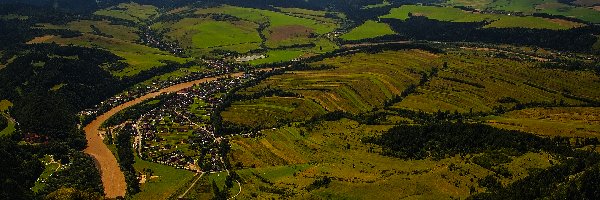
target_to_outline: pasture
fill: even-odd
[[[114,76],[121,77],[133,76],[143,71],[166,65],[166,61],[181,63],[189,62],[192,59],[177,57],[169,53],[158,49],[142,45],[127,41],[120,40],[115,38],[110,38],[89,34],[83,34],[82,36],[70,38],[53,37],[43,42],[48,43],[53,42],[64,45],[72,45],[88,47],[95,47],[107,50],[124,59],[124,62],[129,65],[125,67],[116,69],[107,68]]]
[[[542,29],[563,30],[583,26],[583,24],[564,20],[552,20],[540,17],[524,16],[525,17],[496,14],[487,14],[475,12],[465,11],[458,8],[448,7],[425,6],[413,5],[404,5],[400,7],[392,9],[389,14],[383,16],[380,18],[391,18],[405,20],[412,16],[423,16],[434,20],[454,22],[493,22],[485,26],[485,28],[513,28],[517,27],[537,29]]]
[[[104,20],[100,21],[84,20],[79,20],[70,22],[64,25],[44,24],[38,24],[45,29],[64,29],[77,31],[83,33],[92,34],[102,36],[112,37],[120,40],[134,42],[140,39],[136,32],[140,31],[136,28],[122,25],[111,24],[111,21]]]
[[[554,136],[571,137],[600,137],[600,108],[594,107],[558,107],[556,108],[535,108],[520,110],[509,112],[500,116],[494,116],[483,118],[488,124],[496,127],[514,130],[519,130],[533,133],[539,135],[554,137]]]
[[[150,5],[142,5],[135,3],[123,3],[113,7],[97,11],[93,14],[100,16],[103,16],[113,18],[125,20],[137,23],[143,22],[150,19],[154,16],[159,15],[158,8]]]
[[[220,21],[207,21],[191,27],[189,27],[197,32],[192,37],[192,43],[195,47],[203,49],[221,48],[228,50],[232,50],[237,52],[244,53],[257,48],[262,41],[259,35],[256,31],[257,26],[247,22],[234,22],[232,23]]]
[[[12,134],[16,129],[16,125],[14,120],[9,116],[8,110],[13,106],[12,102],[11,102],[7,100],[1,100],[0,103],[0,116],[5,124],[4,127],[0,126],[1,129],[2,127],[2,130],[0,130],[0,136],[8,136]]]
[[[249,127],[264,128],[274,127],[286,124],[294,121],[299,122],[308,120],[313,117],[327,113],[320,105],[312,101],[303,98],[283,97],[264,97],[259,99],[237,102],[236,102],[221,113],[223,117],[226,121],[234,124],[238,124]]]
[[[473,112],[492,112],[498,109],[510,109],[519,104],[560,104],[574,106],[587,104],[582,101],[600,101],[600,92],[596,88],[600,87],[599,77],[590,71],[575,71],[555,70],[539,68],[536,61],[521,61],[505,58],[488,58],[487,52],[481,51],[460,50],[455,52],[450,52],[439,59],[448,63],[448,68],[440,70],[437,77],[433,78],[424,86],[417,88],[416,92],[393,106],[397,108],[423,111],[427,112],[446,111],[466,113]]]
[[[374,38],[382,36],[395,34],[395,33],[387,24],[375,22],[371,20],[367,21],[363,24],[353,29],[349,32],[339,37],[345,40],[360,40],[370,38]]]
[[[391,126],[373,125],[364,125],[345,119],[336,121],[325,121],[311,127],[297,126],[288,126],[273,130],[263,130],[264,136],[256,138],[246,138],[236,137],[231,142],[230,159],[233,165],[243,167],[235,171],[241,176],[242,192],[239,198],[257,198],[261,199],[276,198],[333,198],[337,199],[354,198],[360,199],[375,196],[385,198],[412,197],[429,199],[452,198],[466,198],[474,188],[474,192],[485,191],[476,182],[487,175],[493,175],[495,173],[471,162],[476,155],[455,156],[440,160],[425,159],[421,160],[404,160],[381,155],[379,146],[360,142],[363,137],[377,135]],[[543,168],[551,166],[549,160],[553,160],[551,155],[543,152],[513,156],[511,162],[503,164],[513,175],[499,180],[506,185],[527,175],[529,167]]]
[[[592,23],[600,23],[600,12],[587,6],[587,2],[581,1],[575,1],[574,4],[564,4],[557,0],[495,0],[497,1],[485,0],[470,1],[460,0],[450,0],[442,4],[448,6],[464,6],[482,10],[486,9],[490,10],[505,11],[525,14],[530,15],[534,13],[544,13],[569,17],[580,19]],[[580,2],[578,6],[576,2]]]
[[[136,156],[134,167],[136,171],[146,175],[146,179],[144,183],[141,184],[141,191],[133,196],[133,199],[138,199],[142,200],[147,199],[167,199],[172,196],[181,188],[185,187],[194,177],[194,173],[183,169],[178,169],[168,166],[142,160]]]
[[[382,107],[384,102],[399,94],[410,85],[418,83],[421,77],[421,73],[426,73],[430,71],[432,66],[442,66],[434,60],[437,56],[428,52],[417,50],[407,50],[405,51],[390,51],[374,54],[361,53],[352,55],[330,58],[311,64],[312,66],[331,65],[335,69],[288,72],[282,75],[271,77],[257,85],[240,91],[241,94],[249,94],[265,90],[267,88],[275,89],[298,94],[304,98],[316,102],[327,111],[345,111],[353,113],[359,113]]]

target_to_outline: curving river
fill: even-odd
[[[99,116],[84,128],[88,145],[84,152],[94,157],[97,161],[106,197],[111,198],[115,198],[120,196],[125,197],[127,187],[124,175],[120,168],[115,156],[111,152],[103,141],[99,134],[99,130],[101,125],[112,116],[121,111],[144,101],[166,93],[173,93],[193,86],[196,84],[213,81],[219,78],[231,76],[236,77],[243,75],[243,72],[239,72],[213,77],[200,79],[198,80],[182,83],[162,89],[156,92],[150,93],[120,105]]]

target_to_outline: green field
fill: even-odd
[[[163,61],[170,61],[178,63],[184,63],[189,61],[192,59],[177,57],[169,53],[157,49],[127,41],[120,40],[115,38],[110,38],[88,34],[83,34],[82,36],[71,38],[52,37],[44,42],[48,43],[53,42],[66,45],[74,45],[88,47],[96,47],[107,50],[124,59],[124,62],[130,65],[123,69],[115,70],[108,70],[115,76],[120,77],[133,76],[143,71],[158,67],[164,66],[166,63]]]
[[[388,35],[395,34],[395,33],[387,24],[375,22],[375,21],[371,20],[367,21],[363,24],[353,29],[348,33],[345,34],[340,37],[341,38],[345,40],[359,40],[363,39],[372,38]]]
[[[534,102],[556,104],[562,101],[566,105],[583,105],[582,101],[568,97],[570,95],[584,97],[596,101],[600,98],[600,91],[593,89],[599,87],[599,77],[588,71],[574,71],[552,70],[538,68],[535,61],[516,61],[511,59],[493,58],[485,58],[486,51],[457,51],[440,58],[448,62],[448,68],[439,72],[437,77],[431,80],[427,85],[418,88],[416,93],[406,98],[393,107],[399,108],[432,112],[440,110],[445,111],[470,112],[490,112],[499,105],[510,109],[518,103],[530,103]],[[501,99],[508,99],[511,101],[505,101]]]
[[[217,187],[218,187],[219,191],[227,190],[228,198],[236,194],[241,190],[237,183],[234,183],[232,188],[226,188],[225,183],[227,175],[227,172],[223,171],[223,172],[210,173],[206,173],[198,182],[188,193],[184,198],[189,199],[210,199],[214,198],[214,194],[215,192],[213,186],[213,181]]]
[[[441,63],[432,62],[437,56],[427,52],[415,50],[393,52],[391,51],[374,54],[362,53],[354,55],[326,59],[320,62],[312,63],[313,66],[332,65],[336,69],[289,72],[283,75],[274,76],[253,87],[245,89],[240,93],[253,93],[265,90],[266,88],[277,89],[301,95],[306,99],[316,102],[328,111],[346,111],[354,113],[368,111],[382,106],[385,101],[400,93],[407,87],[418,82],[422,73],[431,70],[431,66],[441,65]]]
[[[575,18],[594,23],[600,23],[600,12],[588,7],[577,6],[560,3],[556,0],[495,0],[497,1],[485,0],[470,1],[462,0],[450,0],[443,4],[445,5],[454,6],[465,6],[483,10],[485,9],[503,11],[522,13],[526,14],[541,13],[545,13],[555,15],[560,15]]]
[[[146,183],[141,183],[141,191],[133,196],[133,199],[138,199],[142,200],[147,199],[166,199],[174,195],[181,188],[185,187],[194,177],[194,173],[186,170],[178,169],[168,166],[150,162],[145,161],[140,159],[136,156],[136,161],[133,167],[140,173],[144,171],[144,169],[151,169],[154,177],[148,177]]]
[[[210,21],[191,27],[199,32],[192,37],[192,44],[199,48],[209,48],[233,46],[243,44],[254,44],[248,49],[240,48],[242,49],[230,49],[243,53],[257,48],[261,41],[260,37],[253,26],[249,25],[244,25],[240,22],[241,25],[235,25],[231,23],[219,21]]]
[[[377,4],[375,4],[364,6],[361,8],[364,9],[378,8],[390,6],[392,4],[389,1],[385,0],[382,1],[384,2]]]
[[[342,119],[338,121],[322,122],[310,130],[306,127],[295,126],[263,131],[264,137],[256,138],[235,138],[231,143],[232,152],[230,158],[234,164],[245,168],[237,171],[242,180],[242,192],[239,197],[243,199],[296,198],[323,199],[367,199],[374,196],[389,199],[408,197],[429,199],[465,198],[469,195],[471,186],[477,191],[483,191],[476,181],[495,172],[493,172],[471,162],[476,155],[456,156],[436,161],[431,159],[417,160],[403,160],[380,155],[379,147],[359,141],[364,137],[378,134],[391,126],[371,125],[362,125],[354,121]],[[552,156],[543,152],[514,156],[511,162],[502,165],[515,175],[499,179],[503,184],[508,184],[527,175],[530,168],[543,168],[551,166]],[[328,176],[332,182],[322,187],[310,186],[317,180],[321,180]]]
[[[535,17],[529,16],[523,17],[495,14],[484,14],[466,11],[457,8],[449,7],[424,6],[414,5],[405,5],[398,8],[393,8],[388,15],[385,15],[380,18],[391,18],[405,20],[412,16],[424,16],[430,19],[453,22],[481,22],[483,21],[492,22],[491,24],[484,26],[487,28],[509,28],[518,27],[540,29],[548,29],[557,30],[568,29],[576,27],[583,26],[583,24],[564,20],[552,20],[539,17]]]
[[[103,16],[121,19],[137,23],[148,20],[152,17],[158,15],[158,8],[150,5],[142,5],[135,3],[122,3],[117,6],[97,11],[93,14],[100,16]]]
[[[325,114],[325,110],[318,104],[312,101],[306,99],[289,97],[264,97],[259,99],[239,102],[234,103],[231,107],[227,108],[222,114],[223,118],[227,120],[227,122],[252,127],[268,128],[286,124],[286,122],[290,122],[294,121],[299,122],[308,120],[313,117],[320,115]]]
[[[112,37],[120,40],[133,42],[139,40],[139,37],[136,32],[140,31],[136,28],[122,25],[111,24],[111,22],[106,20],[101,21],[83,20],[79,20],[70,22],[65,25],[40,24],[43,28],[48,29],[67,29],[77,31],[84,33],[93,34],[99,34]],[[97,28],[101,33],[95,33],[93,27]]]
[[[271,50],[266,53],[266,58],[249,61],[249,64],[254,65],[279,62],[284,61],[289,61],[293,59],[297,58],[304,54],[304,52],[300,50]]]
[[[0,117],[3,117],[6,121],[6,127],[5,127],[1,130],[0,131],[0,136],[6,136],[10,135],[16,130],[15,123],[9,115],[7,111],[8,111],[9,108],[13,106],[13,105],[10,101],[6,100],[1,100],[0,103]]]
[[[513,111],[500,116],[496,116],[484,118],[488,124],[501,128],[524,131],[546,136],[581,137],[600,137],[600,124],[596,123],[600,117],[600,108],[594,107],[560,107],[558,108],[536,108]]]
[[[231,15],[239,18],[257,23],[262,23],[269,22],[270,28],[281,27],[279,26],[299,25],[304,26],[313,29],[317,34],[322,34],[333,31],[336,27],[336,24],[325,23],[321,23],[315,20],[297,17],[292,16],[277,12],[265,10],[258,9],[237,7],[231,6],[221,6],[221,7],[201,9],[196,12],[198,14],[219,13]]]

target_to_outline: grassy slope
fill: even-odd
[[[300,98],[280,97],[264,97],[259,99],[239,102],[234,103],[231,107],[227,108],[221,115],[230,122],[247,126],[256,126],[257,124],[265,128],[274,127],[286,121],[305,121],[317,115],[325,114],[325,110],[321,106],[310,100]],[[248,118],[255,119],[253,120],[248,120]]]
[[[317,102],[328,111],[341,110],[355,113],[370,110],[382,106],[383,102],[398,94],[411,84],[415,84],[420,80],[420,72],[431,70],[431,66],[441,65],[430,61],[437,56],[425,52],[415,50],[413,51],[384,52],[372,55],[363,53],[352,56],[347,56],[327,59],[321,62],[312,64],[316,66],[323,65],[334,65],[337,69],[323,70],[290,72],[283,75],[271,77],[255,87],[249,88],[241,92],[251,93],[261,91],[268,87],[301,94],[304,98]]]
[[[2,117],[6,118],[8,123],[6,127],[2,130],[0,132],[0,136],[6,136],[11,134],[16,130],[14,121],[8,120],[9,119],[7,111],[13,105],[10,101],[6,100],[1,100],[0,103],[0,117]]]
[[[600,100],[600,91],[594,88],[600,87],[599,78],[593,72],[579,71],[550,70],[538,68],[535,62],[521,61],[516,61],[508,59],[490,58],[483,57],[487,53],[479,51],[461,51],[448,54],[440,59],[448,62],[449,68],[439,72],[439,76],[424,86],[418,88],[417,92],[395,105],[395,107],[432,112],[440,110],[447,111],[469,112],[472,108],[474,112],[481,111],[489,112],[496,106],[512,107],[516,103],[499,103],[500,98],[511,97],[522,103],[537,102],[550,103],[564,101],[566,105],[582,105],[581,101],[563,96],[563,91],[568,91],[573,95],[588,98],[596,101]],[[460,79],[462,82],[455,81]]]
[[[341,36],[342,39],[347,40],[358,40],[388,35],[395,34],[395,32],[386,24],[373,21],[369,20],[370,21],[367,21],[363,24],[353,29],[348,33],[345,34]]]
[[[519,12],[527,14],[538,13],[546,13],[555,15],[559,15],[577,18],[586,21],[594,23],[600,23],[600,12],[594,10],[590,8],[563,4],[558,2],[557,0],[499,0],[495,1],[485,0],[470,1],[460,0],[450,0],[443,4],[452,6],[454,5],[461,6],[465,6],[480,9],[485,9],[515,12]]]
[[[189,28],[199,31],[192,38],[192,43],[199,48],[203,48],[226,47],[241,44],[254,43],[250,49],[241,48],[235,49],[237,51],[243,53],[253,49],[256,49],[261,41],[260,35],[256,32],[254,25],[246,23],[239,23],[235,24],[219,21],[208,21]]]
[[[468,22],[495,21],[491,24],[486,26],[486,28],[505,28],[518,27],[542,29],[548,29],[559,30],[582,26],[581,24],[564,20],[558,21],[554,21],[539,17],[522,17],[494,14],[483,14],[470,12],[461,10],[461,9],[449,7],[421,6],[414,5],[404,5],[399,8],[395,8],[390,11],[390,14],[382,16],[382,18],[392,18],[405,20],[409,18],[409,13],[415,16],[425,16],[428,18],[442,21],[461,22]]]
[[[45,42],[54,42],[61,44],[69,45],[69,44],[88,47],[98,47],[110,51],[120,57],[124,58],[126,63],[128,63],[130,66],[118,71],[111,71],[112,74],[119,77],[132,76],[142,71],[165,65],[163,60],[181,63],[189,61],[189,59],[177,57],[167,52],[162,51],[158,49],[122,40],[89,34],[84,34],[83,36],[72,38],[61,38],[55,37]]]
[[[95,15],[104,16],[125,20],[138,23],[146,20],[158,14],[158,10],[156,7],[149,5],[142,5],[135,3],[122,3],[117,6],[97,11],[94,13]]]
[[[141,192],[135,195],[134,195],[133,199],[166,199],[172,195],[192,179],[195,173],[189,171],[180,169],[176,169],[172,167],[150,162],[144,161],[136,157],[136,161],[133,167],[139,172],[143,171],[143,169],[152,169],[156,178],[151,178],[145,183],[141,185]]]
[[[593,108],[587,107],[583,108],[573,107],[563,107],[561,108],[536,108],[514,111],[505,114],[501,116],[497,116],[486,118],[487,123],[497,127],[515,130],[520,130],[540,135],[553,136],[576,137],[600,137],[600,122],[600,108]]]
[[[232,141],[232,152],[230,158],[234,164],[238,162],[243,166],[255,166],[256,168],[238,170],[243,182],[241,198],[304,198],[363,199],[375,196],[388,199],[407,197],[431,199],[450,198],[467,198],[471,186],[480,191],[477,180],[493,173],[468,161],[472,155],[468,155],[462,158],[458,156],[436,161],[428,159],[422,160],[401,160],[380,155],[378,147],[360,142],[363,137],[377,134],[381,131],[387,130],[390,126],[362,125],[350,120],[340,120],[338,121],[324,122],[309,130],[304,127],[285,127],[280,129],[264,131],[265,136],[256,139],[246,138],[237,138]],[[548,155],[526,155],[515,157],[513,162],[505,165],[516,175],[501,181],[508,183],[527,175],[526,168],[533,167],[543,168],[550,166],[547,159],[527,159],[533,157],[543,157]],[[332,181],[328,186],[309,191],[307,189],[311,183],[323,176],[331,177]],[[273,189],[286,191],[282,194],[271,192]],[[449,169],[450,164],[455,164],[456,169]]]

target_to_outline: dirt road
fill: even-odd
[[[118,112],[142,102],[145,100],[156,97],[162,94],[169,93],[173,93],[192,86],[196,84],[213,81],[221,77],[231,76],[234,77],[244,75],[241,71],[240,73],[234,73],[221,76],[196,80],[171,86],[160,90],[156,92],[150,93],[138,98],[120,105],[98,117],[84,128],[88,145],[84,152],[94,157],[97,161],[101,176],[105,192],[105,196],[109,198],[115,198],[119,196],[125,196],[126,190],[126,185],[124,176],[115,157],[105,144],[99,134],[98,130],[102,123]]]

